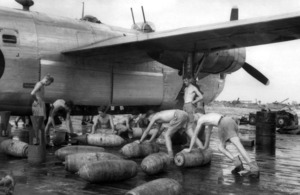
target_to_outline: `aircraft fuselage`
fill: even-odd
[[[68,56],[60,52],[70,49],[88,45],[97,42],[123,36],[133,36],[140,32],[131,30],[83,21],[45,15],[40,13],[0,8],[0,110],[9,110],[16,114],[30,114],[32,100],[30,93],[37,81],[47,74],[51,74],[54,78],[54,83],[44,89],[44,97],[47,103],[60,99],[72,100],[76,105],[89,106],[107,105],[140,106],[157,106],[162,109],[180,107],[179,93],[182,86],[182,77],[178,75],[178,70],[167,66],[169,57],[163,60],[155,60],[145,53],[136,60],[133,53],[120,56],[117,52],[113,54],[100,56],[95,53],[82,56]],[[225,77],[226,73],[236,71],[245,60],[245,51],[240,49],[233,49],[209,54],[199,74],[198,84],[204,92],[205,103],[207,103],[215,99],[224,88]],[[224,70],[211,72],[216,64],[225,62],[226,66]]]

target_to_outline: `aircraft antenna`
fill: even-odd
[[[143,15],[144,23],[146,23],[146,21],[143,7],[142,5],[141,7]]]
[[[133,22],[133,24],[135,24],[135,20],[133,12],[133,9],[131,7],[131,11]]]
[[[83,6],[82,4],[82,19],[84,16],[84,12],[85,6],[85,2],[82,2]]]

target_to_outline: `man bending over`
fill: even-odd
[[[208,130],[205,130],[205,140],[204,149],[207,149],[209,147],[209,143],[212,130],[213,126],[218,127],[218,137],[220,141],[219,147],[219,151],[221,152],[230,159],[231,159],[235,166],[235,170],[234,168],[231,173],[235,174],[245,169],[244,168],[239,156],[233,156],[226,148],[226,143],[230,142],[233,143],[247,163],[250,167],[249,175],[252,177],[259,177],[259,168],[256,162],[251,160],[248,154],[241,143],[239,138],[237,134],[238,130],[238,127],[235,121],[230,117],[225,117],[220,114],[214,113],[205,114],[195,113],[194,117],[197,124],[190,145],[189,149],[184,149],[183,152],[190,152],[196,140],[198,134],[201,128],[201,126],[206,125]]]
[[[153,134],[149,141],[150,143],[159,133],[158,137],[162,132],[162,124],[165,123],[169,123],[169,126],[165,134],[166,147],[167,147],[168,154],[170,158],[174,158],[174,154],[173,154],[171,137],[180,129],[183,128],[183,129],[188,135],[188,136],[192,137],[193,135],[192,129],[190,129],[186,130],[186,126],[188,121],[188,114],[185,112],[181,110],[166,110],[164,111],[160,111],[153,115],[147,128],[144,132],[140,140],[142,143],[148,134],[151,128],[154,123],[157,123],[158,127],[158,130],[156,134]],[[201,141],[197,138],[195,140],[199,148],[203,148]]]

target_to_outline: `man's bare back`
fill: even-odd
[[[208,114],[202,115],[198,121],[197,124],[201,123],[203,125],[218,126],[220,120],[223,116],[221,114],[215,113],[210,113]]]
[[[155,119],[157,120],[154,122],[159,123],[167,123],[171,121],[174,117],[176,110],[164,110],[166,111],[161,111],[157,113],[152,117]]]

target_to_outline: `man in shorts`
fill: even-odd
[[[160,111],[153,115],[147,128],[144,132],[139,142],[142,143],[148,134],[151,128],[154,123],[157,123],[158,127],[158,130],[156,134],[153,134],[149,141],[150,142],[156,137],[158,137],[162,132],[162,124],[165,123],[169,123],[169,126],[165,133],[165,138],[168,154],[170,158],[174,158],[174,154],[173,154],[171,137],[180,129],[183,128],[186,133],[192,138],[193,134],[192,129],[187,129],[186,127],[188,120],[188,114],[185,112],[181,110],[167,110],[163,111]],[[198,138],[195,140],[199,148],[204,148],[201,142]]]
[[[51,124],[54,128],[55,126],[54,117],[58,115],[63,116],[61,117],[65,118],[68,129],[70,133],[73,133],[73,129],[72,122],[70,116],[71,111],[73,106],[73,102],[71,101],[66,101],[62,99],[57,99],[51,106],[51,107],[48,119],[46,126],[45,131],[46,136],[49,136],[49,134]]]
[[[184,103],[183,110],[188,113],[189,119],[189,125],[192,124],[193,124],[193,114],[195,113],[197,106],[196,108],[197,103],[203,99],[202,93],[198,90],[199,89],[192,84],[193,78],[190,76],[188,75],[184,77],[183,81],[186,87],[185,86],[184,93]]]
[[[34,101],[32,105],[32,110],[33,116],[43,116],[45,121],[46,117],[46,112],[44,98],[44,88],[54,82],[54,78],[48,74],[42,79],[42,80],[36,83],[34,88],[31,92],[31,95]]]
[[[226,148],[226,143],[231,142],[238,150],[242,156],[249,166],[250,168],[249,176],[254,177],[259,177],[259,168],[256,162],[251,160],[248,154],[241,143],[237,133],[238,129],[237,123],[230,117],[225,117],[220,114],[214,113],[204,114],[196,113],[194,116],[195,121],[197,124],[190,145],[189,149],[184,149],[183,152],[190,152],[194,144],[198,134],[202,126],[207,126],[207,129],[205,131],[205,140],[204,149],[208,149],[211,134],[213,127],[218,127],[218,136],[220,143],[218,148],[220,152],[221,152],[230,159],[231,159],[235,166],[235,167],[232,171],[233,174],[236,174],[244,169],[242,162],[238,156],[233,156]]]

